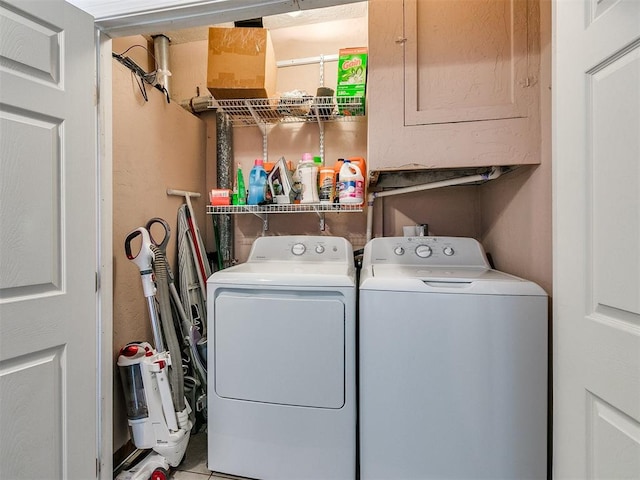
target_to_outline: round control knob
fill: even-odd
[[[444,247],[443,252],[446,256],[451,256],[455,253],[452,247],[448,246],[446,247]]]
[[[324,253],[325,249],[326,248],[322,245],[317,245],[315,248],[315,252],[319,254],[320,254]]]
[[[432,248],[427,245],[418,245],[415,250],[416,255],[421,258],[426,258],[430,257],[432,253]]]
[[[294,244],[291,250],[293,254],[298,256],[304,254],[306,250],[306,249],[305,245],[301,243],[296,243],[298,244]]]
[[[397,255],[403,255],[404,253],[404,248],[400,246],[399,246],[394,249],[394,253]]]

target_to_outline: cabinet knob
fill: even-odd
[[[407,38],[405,37],[397,37],[395,41],[395,43],[400,44],[405,44],[407,42]]]

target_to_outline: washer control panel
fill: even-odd
[[[285,236],[259,237],[254,242],[247,262],[278,261],[311,262],[315,261],[330,262],[353,263],[353,253],[351,244],[345,239],[341,237],[321,236]]]
[[[490,268],[482,245],[473,238],[457,237],[425,237],[388,237],[376,238],[369,242],[365,248],[365,262],[376,264],[451,266],[474,266]]]

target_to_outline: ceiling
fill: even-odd
[[[366,18],[367,12],[367,2],[358,2],[349,4],[295,12],[266,16],[262,18],[264,27],[270,30],[334,21],[340,19]],[[197,41],[207,40],[209,25],[178,30],[170,30],[161,32],[170,39],[172,45]],[[229,22],[225,24],[215,24],[219,26],[233,26],[233,22]]]
[[[342,6],[349,12],[348,4],[355,3],[359,0],[130,0],[126,1],[102,0],[67,0],[71,3],[95,17],[96,24],[102,31],[113,37],[135,34],[152,34],[217,24],[260,17],[281,16],[280,20],[275,18],[272,25],[266,28],[280,28],[276,25],[284,25],[291,20],[280,15],[292,11],[303,17],[302,21],[311,21],[316,14],[307,15],[309,10],[333,6]]]

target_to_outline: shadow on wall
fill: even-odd
[[[551,184],[550,165],[543,164],[536,166],[523,166],[493,182],[481,185],[479,197],[482,212],[480,241],[484,244],[486,250],[493,252],[496,268],[528,279],[537,283],[550,294],[552,290],[552,261],[550,253],[552,248],[551,193]]]

